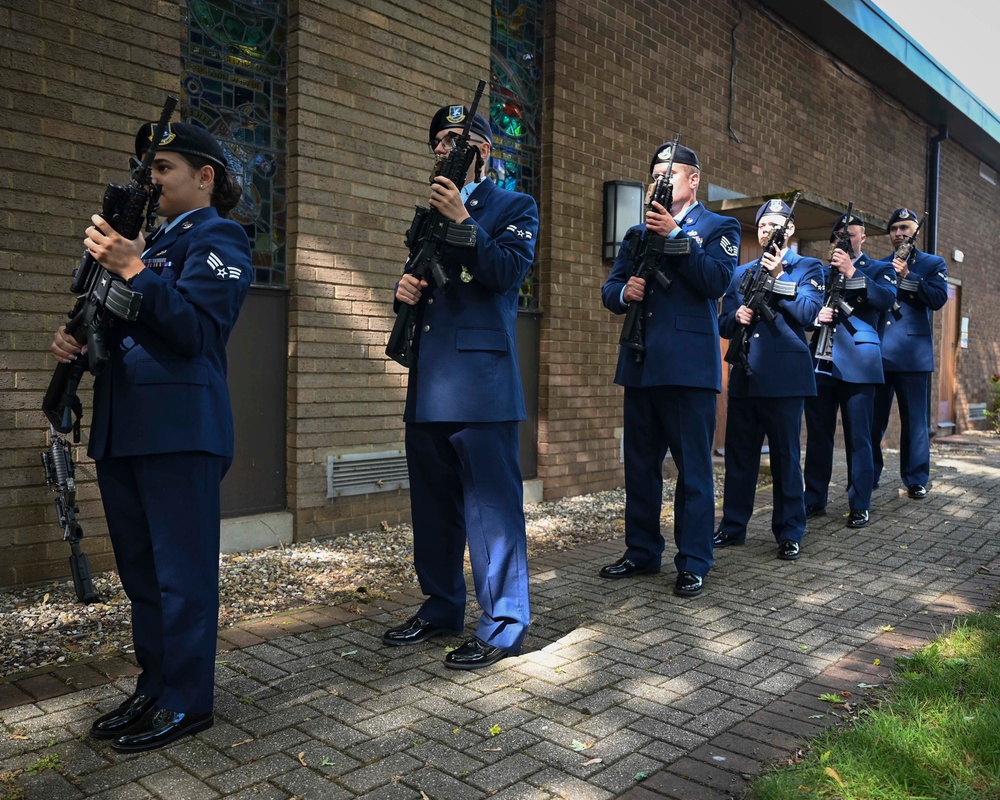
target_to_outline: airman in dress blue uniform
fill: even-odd
[[[112,739],[111,747],[124,753],[154,749],[212,725],[219,598],[220,483],[232,460],[234,447],[233,419],[226,381],[226,345],[252,278],[250,245],[243,227],[224,217],[237,202],[241,191],[228,171],[222,146],[203,129],[184,123],[169,125],[152,166],[152,181],[160,186],[159,213],[168,221],[148,241],[123,239],[98,215],[87,230],[86,247],[107,270],[124,278],[143,296],[136,322],[116,321],[106,337],[111,360],[94,384],[94,410],[88,453],[94,460],[119,575],[131,603],[134,648],[140,669],[134,694],[116,709],[96,720],[90,731],[93,738]],[[51,350],[65,364],[83,352],[60,328]],[[134,143],[139,158],[151,143],[153,123],[141,127]]]
[[[839,316],[840,312],[824,306],[817,317],[820,324],[838,320],[833,337],[832,372],[817,374],[817,396],[806,399],[805,408],[807,443],[804,474],[807,518],[825,514],[832,468],[837,409],[841,412],[848,467],[849,527],[860,528],[869,524],[874,472],[871,436],[875,387],[883,381],[880,342],[877,327],[880,313],[890,310],[896,295],[896,277],[891,265],[874,261],[860,249],[866,239],[863,219],[853,215],[849,222],[845,214],[835,223],[831,242],[846,224],[856,258],[852,259],[842,248],[835,248],[824,282],[829,292],[836,271],[846,276],[846,302],[854,309],[847,325]]]
[[[768,442],[770,463],[774,481],[771,528],[778,545],[778,558],[786,561],[799,558],[806,521],[800,453],[801,423],[805,398],[817,394],[812,360],[804,328],[814,322],[823,300],[823,265],[818,259],[801,256],[786,246],[781,252],[765,252],[758,260],[738,267],[723,300],[719,323],[721,336],[732,339],[740,325],[752,325],[747,356],[752,374],[737,364],[730,373],[725,444],[725,476],[723,517],[713,541],[716,548],[743,544],[752,513],[764,437]],[[770,305],[776,316],[773,322],[755,316],[739,290],[746,273],[764,269],[775,279]],[[776,198],[763,204],[756,214],[759,243],[765,247],[773,230],[788,221],[787,242],[794,234],[794,218],[788,205]]]
[[[485,667],[520,650],[530,621],[523,491],[518,452],[518,422],[526,418],[515,340],[518,293],[533,260],[538,224],[536,205],[530,196],[501,189],[485,176],[492,140],[490,124],[480,115],[473,117],[470,140],[479,152],[462,189],[443,176],[434,177],[429,204],[460,229],[465,246],[448,244],[444,251],[444,269],[451,278],[449,291],[443,294],[432,280],[418,280],[407,270],[396,286],[396,303],[421,304],[416,363],[410,371],[404,415],[414,537],[414,564],[426,601],[411,620],[384,633],[384,644],[409,645],[464,628],[466,589],[463,566],[467,541],[476,593],[482,612],[474,637],[446,656],[444,666],[458,670]],[[444,156],[463,129],[468,109],[456,105],[442,107],[432,118],[429,131],[432,152]]]
[[[673,200],[671,210],[654,201],[644,223],[631,229],[627,242],[635,235],[667,237],[676,241],[662,258],[662,270],[672,281],[668,289],[635,276],[628,245],[623,244],[601,292],[604,306],[616,314],[625,314],[630,303],[641,303],[645,335],[645,356],[637,361],[633,350],[622,346],[614,382],[624,387],[624,456],[626,495],[625,524],[626,551],[623,558],[599,571],[604,578],[623,578],[638,574],[659,572],[665,543],[659,527],[662,502],[662,466],[668,447],[678,468],[674,513],[675,564],[678,574],[674,589],[676,595],[689,598],[702,593],[704,580],[713,563],[714,487],[711,452],[716,416],[716,396],[721,388],[721,354],[719,349],[717,303],[730,283],[739,254],[739,222],[708,211],[696,198],[701,175],[698,158],[692,150],[678,144],[672,170]],[[649,168],[654,177],[666,171],[673,142],[658,147]]]
[[[930,467],[929,404],[930,378],[934,368],[932,312],[941,309],[948,298],[947,269],[944,259],[915,249],[908,260],[899,259],[893,254],[883,260],[893,264],[898,280],[898,311],[881,315],[879,331],[882,337],[882,358],[885,383],[876,387],[874,425],[872,434],[875,470],[875,486],[879,484],[883,467],[881,442],[888,426],[894,394],[897,399],[901,422],[900,449],[900,475],[911,499],[921,499],[926,496]],[[893,248],[898,249],[906,237],[915,235],[919,219],[914,211],[901,207],[892,213],[889,222],[889,233]]]

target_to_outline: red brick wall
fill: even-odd
[[[969,403],[990,403],[989,376],[1000,372],[1000,273],[1000,188],[980,177],[980,160],[953,142],[947,140],[941,147],[941,201],[938,254],[945,258],[950,277],[962,280],[959,317],[969,317],[968,349],[956,349],[957,383],[955,403],[959,431],[969,427],[967,417]],[[964,252],[964,261],[955,263],[951,256],[956,249]],[[937,392],[935,387],[933,408],[937,408]]]
[[[653,148],[677,132],[700,154],[704,200],[708,182],[751,196],[797,188],[807,189],[884,217],[901,204],[923,205],[928,127],[883,98],[849,69],[757,8],[741,2],[743,22],[738,29],[733,127],[740,142],[730,136],[727,123],[731,32],[738,14],[726,0],[710,0],[695,6],[673,2],[550,2],[546,58],[547,107],[541,243],[543,247],[542,298],[544,312],[541,349],[542,376],[539,469],[547,496],[554,497],[621,485],[618,432],[621,424],[621,390],[612,385],[621,321],[600,306],[600,288],[611,264],[601,262],[602,183],[612,179],[645,180]],[[871,242],[870,254],[880,257],[888,251],[885,239]]]
[[[679,130],[703,160],[703,191],[711,183],[752,196],[801,187],[884,217],[897,205],[924,206],[928,128],[809,42],[751,4],[741,3],[733,126],[738,142],[728,132],[730,33],[738,15],[728,0],[701,3],[548,1],[547,14],[540,229],[542,326],[538,473],[550,498],[620,485],[621,390],[612,384],[621,320],[602,308],[599,291],[610,265],[601,260],[602,183],[610,179],[644,180],[652,149]],[[289,2],[288,205],[289,318],[288,499],[299,540],[400,521],[409,515],[405,492],[331,501],[325,498],[326,458],[329,454],[401,448],[406,372],[382,355],[392,321],[391,294],[405,256],[402,240],[416,202],[424,202],[430,162],[424,147],[428,114],[443,102],[470,99],[478,79],[488,76],[490,5],[477,0],[412,6],[388,0]],[[54,364],[46,352],[52,332],[70,306],[69,277],[81,251],[82,231],[109,180],[122,181],[136,120],[154,118],[165,91],[177,89],[182,21],[177,5],[146,0],[76,6],[70,18],[61,2],[40,0],[0,7],[0,110],[0,342],[0,428],[5,438],[0,460],[0,586],[66,576],[66,555],[37,457],[47,438],[38,405]],[[997,327],[997,188],[978,178],[978,160],[951,141],[943,146],[940,253],[965,250],[966,261],[948,268],[963,281],[963,313],[971,318],[970,349],[959,353],[959,406],[987,400],[986,376],[998,368]],[[91,463],[80,453],[78,474],[86,547],[96,571],[112,564]],[[867,248],[878,257],[889,250],[884,239]]]

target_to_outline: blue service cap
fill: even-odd
[[[855,214],[852,214],[848,223],[848,217],[846,214],[839,217],[833,227],[831,234],[830,241],[832,242],[836,241],[836,234],[846,226],[853,225],[858,225],[864,227],[865,223],[863,219]]]
[[[442,106],[433,116],[430,123],[428,140],[432,142],[440,131],[445,128],[463,128],[470,109],[460,104]],[[492,147],[492,130],[489,122],[482,115],[477,113],[473,119],[470,132],[475,134],[486,140]]]
[[[695,152],[691,149],[683,145],[676,144],[676,154],[674,158],[674,164],[685,164],[700,169],[698,158]],[[665,164],[670,160],[671,154],[675,146],[673,142],[667,142],[660,145],[656,150],[650,164],[650,174],[652,174],[653,169],[656,165],[661,163]]]
[[[159,145],[158,152],[175,152],[187,155],[203,157],[224,171],[227,165],[225,155],[221,145],[208,131],[195,125],[186,123],[169,123]],[[149,122],[140,127],[135,137],[135,154],[140,160],[151,144],[157,123]]]
[[[894,211],[890,217],[887,225],[890,227],[897,222],[902,221],[906,222],[911,221],[915,224],[919,224],[919,216],[915,211],[905,208],[901,208]]]
[[[765,202],[758,210],[755,219],[755,223],[759,224],[763,216],[770,214],[788,217],[794,220],[794,215],[788,205],[778,197]]]

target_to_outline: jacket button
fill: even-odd
[[[432,327],[428,324],[423,326],[423,332],[429,332],[431,328]]]
[[[651,311],[649,312],[647,312],[647,318],[651,318],[653,314]]]
[[[760,334],[755,332],[752,336],[752,338],[759,338]]]
[[[434,298],[432,297],[427,299],[427,304],[430,305],[434,303]]]

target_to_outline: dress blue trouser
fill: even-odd
[[[704,577],[712,567],[712,539],[714,528],[714,480],[711,455],[716,415],[716,392],[710,388],[670,387],[626,387],[624,393],[624,450],[626,497],[625,522],[626,556],[641,567],[659,568],[665,544],[660,528],[663,483],[662,466],[668,447],[678,471],[674,505],[674,538],[677,551],[674,560],[677,571],[688,571]]]
[[[220,483],[232,459],[198,451],[102,459],[96,462],[98,480],[119,575],[132,607],[132,627],[137,661],[142,671],[136,683],[136,693],[158,698],[158,707],[184,713],[203,713],[213,709],[215,662],[219,612]]]
[[[482,611],[475,636],[487,643],[515,653],[519,652],[530,621],[528,574],[522,480],[518,456],[518,422],[487,423],[407,423],[405,436],[413,523],[414,563],[422,592],[428,596],[418,616],[436,625],[457,630],[464,627],[466,596],[464,557],[467,542],[477,598]]]
[[[886,371],[884,384],[877,386],[874,401],[874,423],[872,435],[875,472],[875,481],[879,482],[883,467],[883,460],[881,443],[889,423],[893,398],[897,398],[901,422],[900,445],[900,474],[903,484],[908,487],[914,484],[926,486],[930,472],[930,450],[928,404],[930,372],[895,372]]]
[[[773,480],[773,508],[770,527],[777,542],[786,539],[801,542],[806,523],[802,471],[800,463],[800,439],[804,397],[769,397],[735,398],[730,396],[728,401],[725,443],[725,476],[723,517],[719,530],[737,540],[745,540],[747,525],[752,515],[761,458],[761,448],[766,435],[768,443],[770,464]]]
[[[804,475],[806,505],[825,508],[828,502],[828,493],[832,470],[837,410],[840,409],[844,432],[848,474],[848,492],[849,508],[853,510],[869,510],[874,479],[874,466],[871,437],[875,384],[853,384],[825,376],[817,376],[817,396],[805,399],[805,417],[807,432],[807,444]]]

